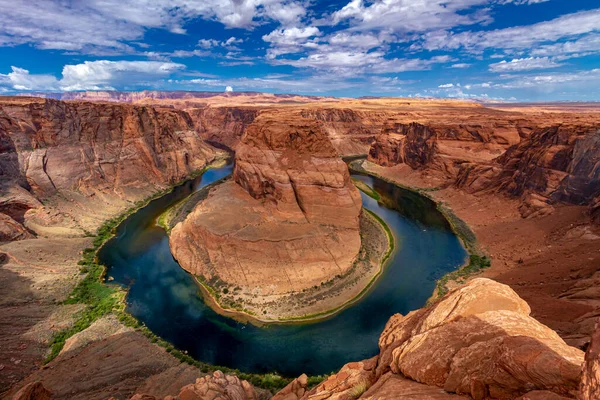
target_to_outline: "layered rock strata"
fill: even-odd
[[[176,110],[127,105],[77,102],[70,103],[51,100],[20,98],[5,98],[0,103],[0,173],[2,177],[0,211],[14,221],[42,234],[76,234],[85,230],[92,230],[112,212],[167,186],[202,168],[215,157],[214,149],[203,142],[194,131],[193,122],[187,113]],[[14,239],[26,237],[19,227],[13,228],[2,235]],[[3,216],[1,226],[11,226],[15,223]],[[40,201],[44,201],[49,206],[42,209]],[[44,229],[50,226],[58,226],[62,229]],[[27,210],[42,210],[34,214]]]
[[[350,179],[348,169],[317,124],[307,120],[287,120],[284,115],[263,115],[249,127],[237,149],[233,179],[212,190],[206,199],[197,205],[184,221],[176,225],[171,231],[170,242],[172,252],[183,268],[225,293],[235,291],[239,298],[254,299],[254,311],[261,316],[271,316],[267,304],[274,302],[281,296],[306,291],[347,273],[353,266],[360,249],[359,218],[362,203],[360,195]]]
[[[489,191],[502,191],[522,198],[523,202],[521,210],[523,216],[536,216],[552,212],[552,204],[561,202],[579,205],[589,205],[591,213],[595,215],[597,200],[600,194],[600,131],[600,124],[584,125],[559,125],[536,129],[529,138],[510,148],[501,156],[489,163],[475,164],[464,164],[461,168],[456,181],[456,185],[473,193]]]
[[[399,125],[394,133],[389,133],[378,137],[369,150],[369,160],[383,166],[392,166],[404,163],[415,169],[421,168],[431,163],[437,155],[437,136],[433,130],[426,126],[416,123],[412,123],[407,125]]]
[[[549,399],[573,398],[577,395],[584,355],[582,351],[569,346],[553,331],[529,316],[530,308],[510,287],[480,277],[471,281],[463,287],[451,292],[434,305],[412,312],[405,316],[397,314],[389,320],[379,340],[380,354],[375,358],[345,365],[339,372],[311,390],[296,384],[296,392],[286,388],[284,393],[291,392],[285,399],[396,399],[400,398],[421,399],[452,399],[456,398],[489,399]]]

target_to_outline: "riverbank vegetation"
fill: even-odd
[[[439,190],[439,188],[419,188],[403,185],[369,170],[364,167],[363,160],[354,160],[348,164],[350,169],[356,172],[373,176],[384,181],[397,186],[403,189],[411,191],[427,198],[435,203],[438,210],[445,218],[448,222],[452,230],[461,241],[469,256],[464,265],[458,269],[445,275],[438,280],[431,301],[443,296],[449,291],[448,286],[449,282],[463,283],[470,277],[482,272],[482,270],[491,266],[491,258],[482,250],[478,244],[476,236],[467,223],[457,216],[449,206],[433,198],[429,193]],[[368,195],[376,199],[367,192],[363,190]],[[356,186],[362,190],[361,186]],[[363,183],[363,186],[369,186]]]
[[[63,304],[81,304],[86,307],[76,315],[76,319],[72,326],[53,335],[49,344],[50,350],[44,363],[48,363],[58,356],[69,338],[91,326],[94,322],[107,315],[114,314],[124,326],[133,328],[144,335],[150,340],[181,361],[196,367],[203,373],[207,373],[219,370],[225,373],[237,375],[241,379],[249,381],[256,387],[272,391],[278,391],[291,382],[292,378],[282,376],[276,373],[259,374],[247,373],[235,369],[210,364],[198,361],[176,348],[171,344],[153,333],[147,327],[126,311],[126,291],[121,287],[114,285],[107,285],[104,281],[106,267],[98,262],[97,255],[102,246],[115,235],[118,227],[126,218],[155,199],[163,196],[182,184],[201,175],[209,168],[217,168],[223,166],[223,159],[191,174],[189,178],[176,183],[165,189],[157,192],[148,198],[139,201],[120,215],[106,221],[98,230],[96,235],[89,235],[94,238],[91,247],[83,250],[81,259],[78,263],[81,271],[85,275],[74,288],[69,297],[65,300]],[[309,386],[314,386],[328,377],[328,374],[308,377]]]
[[[233,288],[218,279],[208,281],[201,276],[194,276],[201,290],[206,304],[219,314],[229,317],[244,323],[250,322],[255,325],[260,326],[271,324],[299,324],[313,322],[331,317],[359,301],[372,287],[384,270],[387,261],[395,249],[395,239],[392,232],[385,222],[378,215],[371,211],[363,208],[364,213],[361,217],[361,249],[357,258],[349,270],[311,288],[307,288],[295,294],[290,304],[294,304],[297,311],[299,303],[309,303],[316,298],[322,300],[333,293],[338,297],[342,291],[354,290],[355,294],[341,304],[326,310],[295,316],[280,316],[276,319],[267,319],[260,313],[244,307],[241,300],[232,300],[239,298],[238,288]],[[279,300],[276,305],[286,304],[284,300]],[[366,278],[370,279],[366,281],[359,281]],[[363,288],[356,293],[358,287]]]

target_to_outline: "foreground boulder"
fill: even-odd
[[[569,346],[553,331],[529,316],[530,308],[511,288],[488,279],[479,278],[471,281],[464,286],[451,292],[434,305],[412,312],[405,316],[397,314],[390,319],[379,340],[380,354],[374,359],[348,364],[337,374],[330,377],[324,382],[297,399],[344,399],[353,398],[376,399],[451,399],[461,395],[476,399],[514,399],[518,398],[531,399],[573,398],[577,394],[584,353]]]
[[[256,391],[254,387],[249,383],[234,376],[224,374],[220,371],[216,371],[211,375],[204,376],[196,379],[195,383],[183,387],[177,396],[166,396],[163,400],[258,400],[266,398],[265,393]],[[129,399],[132,400],[161,400],[153,396],[144,394],[136,394]]]

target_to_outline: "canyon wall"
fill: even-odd
[[[230,149],[235,149],[247,127],[253,122],[260,112],[258,108],[244,107],[206,107],[202,108],[185,108],[194,123],[195,129],[201,138],[210,143],[215,143],[226,147]]]
[[[22,225],[27,214],[30,230],[44,232],[44,226],[56,225],[62,227],[65,233],[72,234],[88,229],[93,230],[117,208],[123,207],[175,182],[202,168],[215,157],[214,149],[203,142],[194,131],[193,122],[187,113],[176,110],[118,104],[73,102],[69,103],[47,99],[8,98],[0,100],[0,176],[2,176],[0,212]],[[42,212],[26,213],[31,209],[41,209],[41,200],[47,205]],[[15,225],[2,216],[3,226]],[[10,236],[16,238],[16,230],[12,227]]]
[[[392,166],[404,163],[415,169],[421,168],[431,163],[437,155],[437,134],[427,126],[416,123],[409,124],[396,124],[394,132],[379,136],[369,150],[368,160],[383,166]]]
[[[559,202],[580,205],[589,205],[593,215],[597,210],[596,201],[600,193],[600,124],[585,124],[577,125],[563,124],[537,129],[527,138],[517,145],[511,147],[501,156],[491,162],[478,164],[466,163],[461,166],[456,182],[457,186],[473,193],[489,191],[500,191],[523,198],[521,210],[524,216],[538,215],[552,211],[552,204]]]

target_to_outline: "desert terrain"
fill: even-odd
[[[357,99],[309,98],[300,96],[159,94],[78,93],[60,100],[23,97],[0,98],[0,269],[4,296],[0,308],[0,392],[8,398],[106,398],[257,399],[318,399],[381,398],[450,399],[457,398],[590,399],[598,395],[598,334],[593,332],[600,310],[597,269],[600,264],[600,110],[594,105],[484,105],[473,102],[384,98]],[[122,216],[224,157],[223,148],[233,151],[236,162],[232,179],[212,189],[169,234],[173,254],[183,268],[208,280],[216,277],[242,292],[261,286],[264,299],[255,303],[255,313],[276,317],[290,306],[270,307],[268,297],[303,291],[350,271],[361,250],[361,231],[367,230],[359,195],[340,156],[363,155],[362,168],[377,176],[423,193],[449,209],[474,231],[480,251],[491,259],[491,265],[446,281],[442,298],[407,315],[392,315],[379,341],[379,356],[347,365],[317,386],[304,375],[292,381],[278,394],[258,388],[263,382],[258,377],[231,371],[216,372],[189,359],[129,321],[122,309],[124,292],[110,294],[114,308],[99,309],[94,296],[79,296],[91,287],[104,288],[81,261],[106,240]],[[371,279],[364,280],[339,301],[346,301]],[[228,266],[237,264],[244,273],[229,273]],[[299,316],[324,310],[302,309]],[[226,258],[235,252],[243,264]],[[290,251],[290,240],[298,245],[296,253]],[[379,268],[381,260],[376,257],[370,264]],[[295,256],[306,270],[294,266]]]

